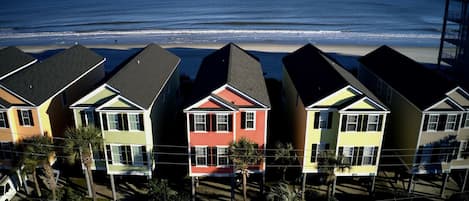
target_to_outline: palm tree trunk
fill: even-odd
[[[35,185],[35,189],[38,197],[42,197],[42,194],[40,189],[39,184],[37,180],[37,178],[36,169],[34,169],[32,173],[33,175],[33,181]]]
[[[92,194],[93,201],[95,201],[97,200],[96,191],[93,178],[91,167],[92,162],[91,157],[89,154],[83,154],[83,158],[82,160],[86,169],[89,181],[90,181],[90,185]]]
[[[282,175],[282,180],[285,181],[286,181],[286,174],[287,168],[285,168],[287,167],[283,168],[282,172],[283,170]]]
[[[52,168],[47,160],[45,163],[44,161],[43,167],[45,171],[49,185],[49,187],[52,192],[52,200],[56,200],[56,187],[57,187],[53,172]]]
[[[247,170],[243,170],[242,172],[243,178],[243,200],[246,201],[247,199]]]

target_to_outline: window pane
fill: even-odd
[[[139,165],[139,166],[143,165],[143,156],[141,148],[141,146],[132,146],[132,150],[133,162],[134,165]]]
[[[253,112],[246,112],[246,128],[250,129],[254,129],[255,121],[255,113]]]
[[[196,147],[196,165],[207,165],[207,160],[206,156],[207,152],[206,153],[207,149],[206,147]]]
[[[320,112],[319,119],[319,128],[327,128],[328,118],[328,112]]]
[[[224,166],[228,165],[228,148],[224,148],[218,147],[217,150],[217,156],[218,164],[216,165],[220,166]]]
[[[121,154],[119,146],[112,146],[111,150],[112,152],[112,162],[113,164],[117,163],[121,163]]]
[[[372,163],[373,155],[374,151],[374,147],[364,147],[363,156],[363,163],[361,164],[366,165],[371,165]]]
[[[369,131],[377,131],[379,119],[379,116],[377,115],[370,115],[368,116],[367,129]]]
[[[139,116],[138,114],[128,114],[128,119],[130,127],[129,126],[130,130],[138,130],[140,129],[140,125]]]
[[[228,131],[228,115],[224,114],[222,115],[216,115],[217,121],[217,131]]]
[[[453,130],[455,129],[456,121],[456,117],[457,119],[456,115],[448,115],[447,118],[446,127],[445,125],[445,130]]]
[[[4,113],[0,113],[0,126],[1,128],[5,128],[6,126],[6,120],[4,115],[6,114]]]
[[[108,114],[109,130],[117,130],[119,126],[117,125],[119,124],[118,120],[119,116],[116,114]]]
[[[29,116],[29,111],[27,110],[23,111],[21,111],[21,116],[23,117],[21,117],[23,120],[23,125],[31,125],[31,122]]]
[[[439,115],[430,115],[429,118],[427,129],[428,130],[435,131],[437,128],[439,117]]]
[[[353,155],[353,147],[344,147],[343,150],[343,163],[346,164],[351,164]]]
[[[358,116],[356,115],[348,115],[347,118],[347,131],[356,131],[357,129]]]
[[[206,131],[205,114],[195,114],[194,117],[195,131]]]

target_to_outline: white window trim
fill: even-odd
[[[90,124],[91,123],[89,118],[88,117],[87,113],[91,113],[91,114],[93,117],[93,123],[95,123],[95,119],[96,119],[94,112],[94,110],[88,109],[82,111],[85,113],[84,117],[85,115],[85,120],[86,126],[89,126]]]
[[[119,162],[115,162],[114,155],[114,150],[116,147],[119,154],[121,156],[121,153],[119,149],[120,149],[119,147],[123,145],[115,144],[109,144],[111,149],[111,164],[113,165],[124,166],[123,162],[122,164],[120,158],[120,157],[119,158],[118,160]]]
[[[3,121],[5,126],[6,127],[1,127],[0,125],[0,129],[7,129],[6,125],[8,124],[7,119],[4,117],[8,114],[6,113],[8,112],[0,111],[0,115],[1,119],[0,121]]]
[[[224,148],[228,150],[227,151],[229,151],[228,148],[228,146],[216,146],[217,150],[216,156],[217,160],[216,168],[217,167],[228,167],[230,166],[229,159],[229,153],[226,154],[227,162],[227,164],[225,165],[220,165],[219,162],[219,150],[220,148]]]
[[[131,131],[138,132],[143,130],[139,130],[139,128],[136,129],[132,129],[131,126],[130,115],[135,115],[137,118],[136,119],[139,125],[139,127],[141,126],[140,125],[144,122],[140,122],[139,115],[142,113],[127,113],[127,120],[129,131]]]
[[[457,160],[458,159],[463,159],[465,158],[461,156],[463,155],[462,152],[467,149],[468,143],[468,141],[466,140],[461,140],[460,142],[460,146],[458,150]]]
[[[195,163],[196,165],[194,166],[199,167],[208,167],[208,157],[207,159],[208,146],[193,146],[195,147],[194,151],[195,149]],[[204,165],[199,165],[197,161],[197,156],[198,158],[197,152],[197,148],[205,148],[205,153],[203,157],[205,158],[206,164]]]
[[[366,131],[371,131],[375,132],[379,130],[378,127],[379,129],[379,121],[380,115],[374,114],[370,114],[369,116],[368,114],[367,123],[367,127]],[[369,117],[373,116],[376,117],[376,122],[371,122],[370,120],[372,119]],[[376,126],[375,130],[371,130],[370,127],[370,123],[371,125],[375,124]]]
[[[359,115],[355,114],[350,114],[348,115],[347,116],[346,125],[345,132],[357,132],[358,130],[358,121]],[[349,125],[350,124],[354,124],[355,126],[355,130],[350,130],[348,129]],[[355,116],[356,118],[355,117],[356,121],[354,122],[349,122],[349,118],[352,116]]]
[[[194,132],[202,133],[206,133],[207,132],[207,128],[206,123],[207,122],[206,115],[205,113],[197,113],[195,114],[194,115],[194,120],[193,122]],[[196,122],[197,116],[203,116],[204,120],[203,125],[204,126],[204,130],[197,130],[197,120]]]
[[[134,148],[140,148],[144,145],[138,145],[120,144],[107,144],[110,145],[111,151],[111,159],[112,165],[125,166],[136,166],[140,167],[141,166],[145,166],[143,163],[144,159],[142,154],[142,164],[135,164],[134,153]],[[119,157],[119,162],[114,162],[113,152],[116,146],[119,152],[119,156],[121,156],[120,147],[122,147],[123,146],[130,146],[130,158],[131,164],[122,164]],[[129,158],[129,156],[126,157]]]
[[[322,151],[327,151],[327,149],[325,149],[326,145],[329,144],[330,147],[330,144],[329,143],[323,142],[319,142],[321,143],[317,144],[316,149],[316,153],[315,160],[316,158],[316,162],[317,164],[319,159],[320,159],[319,157]],[[324,147],[324,149],[321,149],[321,147]]]
[[[229,114],[227,113],[217,113],[216,115],[215,113],[216,123],[216,132],[223,133],[229,133]],[[226,116],[226,125],[226,130],[219,130],[218,127],[219,124],[225,124],[225,123],[220,123],[218,119],[219,116]]]
[[[111,129],[110,124],[110,115],[117,115],[115,116],[119,117],[119,113],[111,112],[110,113],[106,113],[106,118],[107,116],[106,120],[107,120],[106,124],[107,122],[108,131],[116,131],[120,132],[122,130],[115,129]],[[118,127],[119,122],[117,119],[117,129]]]
[[[438,114],[429,114],[428,118],[427,127],[427,132],[436,132],[438,129],[439,116],[441,115]],[[436,124],[435,129],[430,129],[430,123],[434,123]],[[436,116],[437,118],[436,117],[436,122],[432,122],[430,121],[432,116]]]
[[[351,163],[353,163],[353,159],[355,151],[354,147],[352,146],[344,146],[343,148],[343,159],[342,159],[344,162],[345,158],[350,158],[350,165],[354,165]],[[345,151],[346,147],[347,149],[351,149],[352,151],[352,152],[350,156],[348,154],[347,157],[344,153],[346,153]]]
[[[329,122],[328,123],[329,117],[329,111],[320,111],[318,122],[318,128],[322,130],[326,130],[328,126]],[[325,127],[322,127],[321,125],[321,121],[324,121],[325,123]],[[326,119],[323,119],[324,118]]]
[[[362,161],[361,165],[364,166],[374,166],[373,161],[375,150],[374,151],[375,147],[373,146],[365,146],[363,149]],[[365,157],[370,157],[371,159],[371,164],[365,164]],[[371,150],[371,154],[366,156],[365,154],[365,150],[366,148],[370,148]]]
[[[141,155],[142,159],[141,164],[136,164],[135,165],[136,161],[134,157],[134,150],[138,150],[138,149],[142,150],[140,149],[144,146],[142,145],[131,145],[131,155],[132,165],[135,166],[145,166],[144,164],[144,160],[143,156],[144,157],[142,153],[142,157]]]
[[[463,125],[463,127],[465,128],[469,128],[469,112],[466,113],[466,118],[463,122],[464,127]]]
[[[256,112],[254,111],[245,111],[246,115],[245,120],[245,130],[255,130],[256,128]],[[247,119],[248,113],[253,114],[253,126],[252,128],[248,128],[248,117]]]
[[[33,110],[21,109],[20,112],[23,124],[22,126],[25,127],[32,127],[31,122],[31,118],[30,120],[29,115],[29,111],[33,112],[31,111]],[[28,114],[28,115],[26,115],[27,120],[28,118],[29,124],[27,125],[25,124],[25,120],[24,120],[25,118],[23,112],[27,112]]]
[[[455,114],[448,114],[447,117],[445,124],[445,129],[443,130],[448,131],[455,131],[456,129],[457,119],[457,115]],[[454,116],[454,121],[452,122],[448,121],[451,119],[448,117],[453,116]],[[453,127],[449,129],[447,128],[448,124],[449,124],[452,123],[453,125]]]

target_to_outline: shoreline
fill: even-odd
[[[436,64],[438,55],[439,47],[395,46],[390,45],[390,46],[403,54],[419,62],[423,63]],[[378,45],[351,45],[345,44],[343,45],[313,44],[326,53],[331,53],[354,56],[362,56],[370,52],[379,47]],[[269,53],[291,53],[306,44],[290,44],[268,43],[236,43],[237,45],[246,50],[251,51],[255,51]],[[194,44],[158,44],[161,46],[168,49],[173,48],[177,49],[178,48],[197,49],[212,50],[219,49],[227,43],[196,43]],[[148,44],[95,44],[93,45],[83,45],[89,48],[95,49],[126,50],[145,47]],[[18,48],[28,53],[40,53],[48,50],[63,49],[70,47],[72,45],[32,45],[28,46],[20,45]]]

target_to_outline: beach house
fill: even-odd
[[[229,177],[233,176],[235,172],[228,156],[228,150],[229,144],[242,138],[246,138],[255,143],[261,151],[265,149],[267,137],[267,122],[270,103],[260,62],[257,58],[234,44],[230,43],[204,58],[196,77],[193,88],[193,98],[190,104],[184,111],[186,115],[189,162],[189,175],[194,178],[204,176]],[[253,165],[249,170],[254,173],[263,173],[265,169],[265,160],[258,165]]]
[[[351,74],[333,59],[311,44],[308,44],[283,58],[283,92],[285,97],[286,125],[291,130],[294,146],[300,158],[301,170],[304,174],[304,182],[309,173],[320,174],[330,172],[325,162],[329,157],[339,159],[340,163],[350,167],[345,169],[333,168],[333,173],[337,176],[371,176],[372,182],[377,174],[385,127],[389,111],[385,105]]]
[[[92,168],[96,170],[104,170],[113,179],[113,175],[136,175],[151,178],[155,164],[154,147],[159,135],[163,134],[164,125],[174,121],[170,113],[174,113],[176,105],[179,85],[179,77],[178,66],[180,58],[155,44],[150,44],[132,58],[107,81],[71,105],[76,127],[87,126],[96,126],[101,130],[104,144],[104,150],[94,150],[94,161]]]
[[[27,56],[8,56],[10,60],[20,61],[21,58],[26,58],[19,68],[23,68],[0,80],[0,104],[3,111],[0,121],[3,126],[10,127],[4,131],[1,140],[15,143],[29,137],[37,135],[45,135],[51,137],[62,136],[65,129],[68,125],[72,125],[73,118],[68,106],[95,86],[104,76],[104,71],[103,64],[105,59],[92,51],[80,45],[76,45],[28,67],[24,67],[35,60]]]
[[[14,116],[13,110],[10,106],[16,105],[19,102],[15,102],[15,97],[7,93],[4,89],[0,88],[0,148],[3,152],[0,152],[0,168],[9,168],[11,160],[14,154],[12,154],[13,142],[14,137],[13,128],[9,125],[11,124],[9,119]],[[8,47],[0,50],[0,80],[9,76],[20,70],[25,68],[31,65],[37,61],[35,58],[23,52],[19,49],[15,47]]]
[[[389,106],[392,112],[390,120],[389,133],[386,137],[386,148],[396,150],[395,154],[404,165],[408,172],[412,174],[446,173],[454,169],[469,169],[469,162],[467,152],[467,141],[469,137],[469,122],[468,118],[469,100],[469,95],[466,90],[442,76],[387,46],[382,46],[370,53],[360,58],[359,79]]]

